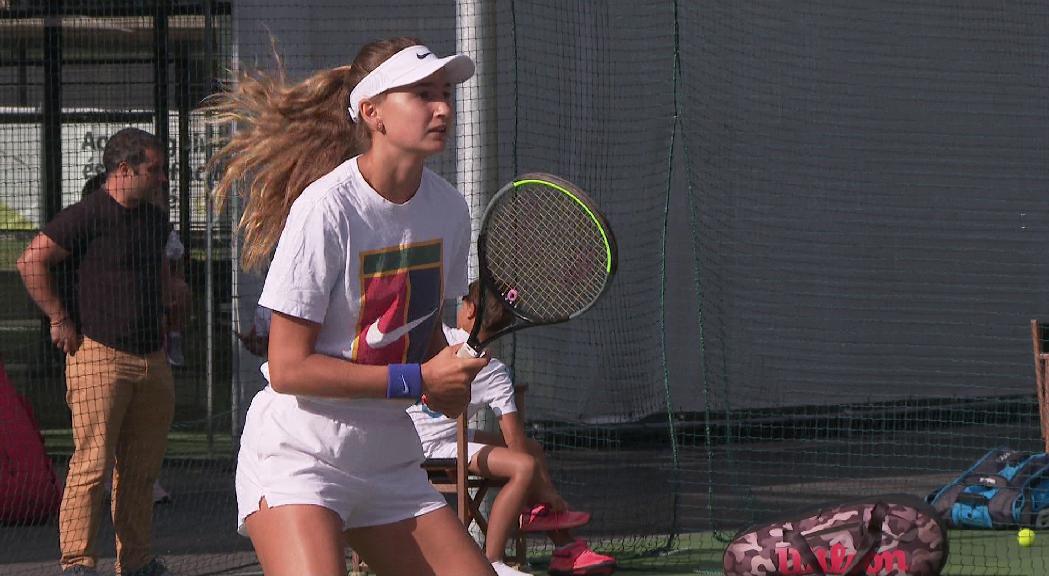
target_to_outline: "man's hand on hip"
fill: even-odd
[[[82,339],[81,335],[77,332],[75,324],[68,317],[59,321],[52,321],[50,331],[51,339],[55,346],[68,355],[74,355],[81,345]]]

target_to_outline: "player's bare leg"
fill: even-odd
[[[246,518],[245,525],[254,547],[265,576],[295,576],[306,574],[317,576],[345,576],[346,570],[342,521],[334,511],[316,505],[287,505],[270,508],[264,498],[260,502],[260,509]]]
[[[450,508],[443,507],[424,515],[391,524],[347,530],[345,537],[349,544],[361,557],[374,573],[385,576],[496,576],[493,568]]]

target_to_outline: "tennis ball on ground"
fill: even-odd
[[[1017,540],[1020,546],[1024,547],[1028,547],[1032,545],[1035,538],[1035,533],[1032,529],[1025,528],[1018,531],[1017,536]]]

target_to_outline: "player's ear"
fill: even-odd
[[[462,303],[463,309],[467,319],[470,320],[474,320],[476,316],[476,309],[474,305],[471,301],[464,299]]]
[[[359,105],[359,118],[364,120],[371,131],[383,131],[380,129],[381,123],[376,106],[369,100],[362,100]]]

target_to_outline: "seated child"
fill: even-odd
[[[501,434],[469,429],[468,455],[470,471],[483,477],[505,479],[506,483],[496,496],[489,515],[485,552],[500,576],[525,574],[503,564],[507,540],[518,523],[524,531],[545,532],[555,545],[549,571],[554,576],[611,574],[617,565],[614,558],[599,554],[590,549],[584,540],[575,538],[569,530],[589,523],[590,513],[571,510],[554,486],[540,445],[525,436],[523,421],[515,401],[515,390],[506,365],[493,358],[472,383],[472,396],[468,412],[471,417],[486,406],[490,406],[498,418]],[[429,458],[453,458],[457,455],[456,436],[456,421],[426,408],[423,403],[407,409],[419,433],[425,455]],[[475,321],[479,289],[476,281],[471,284],[457,315],[458,328],[443,327],[450,346],[465,341]],[[509,315],[495,297],[490,294],[485,303],[484,326],[480,336],[509,324]]]

